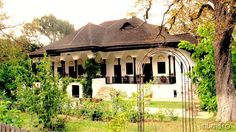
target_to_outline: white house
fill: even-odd
[[[111,87],[125,91],[129,95],[137,91],[137,84],[147,82],[155,78],[154,84],[150,85],[153,92],[153,98],[174,98],[180,96],[182,92],[187,92],[182,88],[189,86],[189,80],[186,76],[186,73],[194,66],[194,62],[192,61],[188,52],[177,48],[178,44],[181,40],[186,40],[196,44],[196,39],[189,34],[170,35],[166,29],[158,27],[158,26],[146,23],[135,17],[128,19],[124,19],[109,21],[103,23],[99,25],[89,23],[78,30],[58,41],[42,48],[30,54],[34,62],[38,61],[42,57],[45,50],[51,57],[54,74],[59,74],[62,76],[78,77],[83,75],[84,71],[82,66],[86,59],[94,59],[101,64],[101,77],[93,79],[92,87],[93,89],[93,97],[97,94],[98,90],[103,87]],[[76,82],[69,85],[67,90],[70,95],[76,97],[82,97],[82,86]]]

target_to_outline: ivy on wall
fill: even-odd
[[[83,66],[85,71],[85,76],[81,81],[81,83],[83,87],[83,97],[87,98],[91,98],[92,96],[92,79],[96,77],[100,70],[100,66],[99,63],[96,62],[95,59],[89,59],[87,60],[86,60]]]

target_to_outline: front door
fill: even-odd
[[[152,67],[150,63],[145,63],[147,64],[143,64],[143,73],[144,77],[143,78],[143,82],[145,83],[150,81],[152,77]]]
[[[121,83],[121,65],[114,65],[114,82],[117,83]]]

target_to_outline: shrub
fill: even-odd
[[[27,106],[27,110],[36,114],[38,114],[37,115],[39,119],[39,123],[43,125],[44,128],[49,129],[54,128],[53,124],[54,126],[53,120],[57,119],[57,117],[61,110],[61,108],[64,104],[64,99],[66,95],[65,91],[60,87],[60,81],[57,76],[52,75],[51,64],[51,63],[48,57],[47,59],[46,54],[45,55],[43,61],[42,61],[36,66],[37,70],[36,79],[39,83],[40,81],[40,85],[37,89],[37,87],[29,87],[20,85],[18,89],[18,101],[26,106]]]
[[[50,130],[56,131],[60,131],[59,132],[64,130],[65,126],[65,119],[59,118],[54,119],[52,120],[52,124],[50,126]]]
[[[146,112],[144,115],[146,120],[147,119],[153,120],[157,118],[157,115],[155,114],[151,114],[153,113]]]
[[[204,26],[199,26],[198,30],[198,34],[201,39],[198,44],[194,45],[189,42],[185,41],[181,41],[181,42],[178,47],[192,52],[191,57],[195,60],[196,64],[191,73],[189,74],[194,83],[197,84],[197,90],[198,96],[201,102],[201,108],[204,110],[211,111],[215,112],[217,109],[216,95],[215,84],[215,74],[214,53],[213,45],[214,35],[214,29],[215,29],[213,24],[209,24]]]
[[[135,123],[138,121],[138,112],[136,111],[134,111],[130,113],[130,117],[129,118],[130,122]]]
[[[178,119],[178,115],[174,112],[174,109],[168,109],[167,108],[166,113],[170,118],[172,121],[176,121]]]
[[[22,123],[22,120],[19,115],[21,113],[19,113],[20,111],[16,109],[11,108],[10,105],[13,104],[9,101],[5,101],[4,100],[0,101],[0,122],[5,123],[3,124],[8,124],[14,126],[21,127]]]
[[[166,116],[162,110],[159,110],[157,114],[157,116],[160,121],[164,121],[164,120]]]

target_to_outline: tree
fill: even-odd
[[[204,15],[205,11],[208,11],[212,16],[212,20],[215,24],[215,30],[213,46],[214,48],[215,65],[216,73],[215,71],[216,84],[217,106],[217,120],[224,122],[231,121],[236,121],[236,100],[235,89],[233,81],[232,55],[231,53],[232,33],[236,23],[236,0],[201,0],[197,1],[193,0],[174,0],[172,4],[168,8],[165,15],[170,12],[172,7],[175,7],[175,5],[181,5],[182,8],[177,9],[177,11],[170,16],[171,21],[169,27],[171,28],[173,24],[177,24],[182,21],[177,18],[182,18],[178,16],[189,14],[189,17],[184,19],[187,23],[184,24],[194,23],[194,21],[199,20],[201,17],[206,18]],[[138,0],[141,1],[145,1],[149,3],[153,0]],[[151,9],[147,8],[146,14]],[[183,9],[188,9],[184,12]],[[185,19],[190,19],[188,21]]]
[[[18,82],[24,82],[23,86],[24,85],[28,86],[28,85],[32,84],[33,80],[31,72],[31,64],[29,59],[26,53],[28,53],[27,47],[23,47],[26,45],[24,44],[20,44],[15,41],[11,40],[7,38],[3,38],[1,39],[0,40],[0,54],[1,52],[0,59],[0,92],[4,92],[5,93],[7,98],[15,100],[15,96]]]
[[[19,105],[24,109],[34,113],[38,116],[39,122],[39,123],[43,125],[43,127],[49,130],[59,131],[63,131],[60,129],[63,129],[64,125],[64,121],[59,118],[58,115],[60,111],[60,108],[64,106],[63,102],[66,96],[66,93],[60,85],[61,83],[58,77],[53,75],[51,68],[51,63],[49,58],[48,58],[45,53],[43,60],[36,67],[38,72],[35,76],[36,80],[40,83],[40,87],[34,86],[28,86],[20,85],[19,84],[17,97]]]
[[[39,44],[40,42],[40,38],[45,37],[49,39],[50,43],[52,43],[58,40],[71,33],[74,31],[74,26],[67,21],[66,21],[59,19],[52,15],[47,15],[49,16],[44,16],[40,18],[36,18],[30,23],[26,23],[23,27],[23,34],[24,34],[32,41]]]

